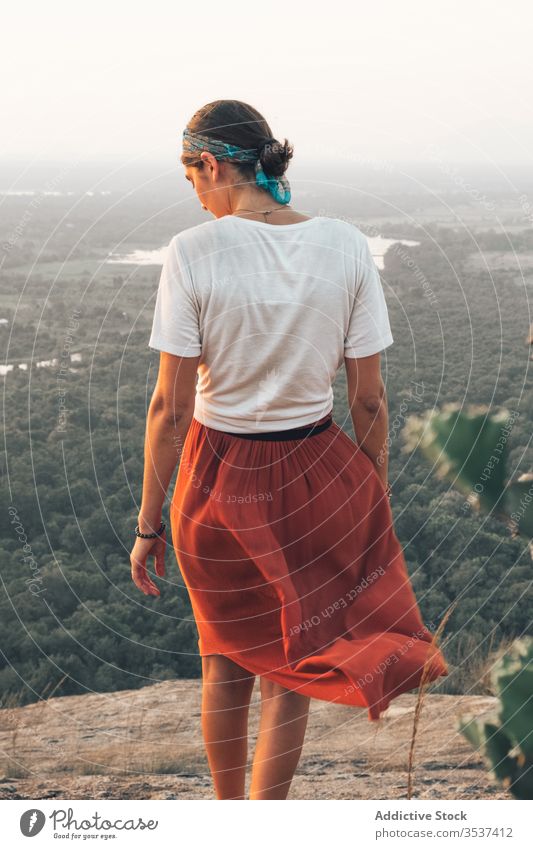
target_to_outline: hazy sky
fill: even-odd
[[[441,157],[455,161],[504,164],[532,163],[533,119],[531,110],[533,13],[529,0],[510,0],[506,3],[485,0],[329,2],[215,2],[208,0],[189,2],[98,0],[32,2],[9,5],[4,13],[0,59],[3,74],[1,155],[9,157],[55,159],[63,157],[173,160],[186,122],[198,107],[217,98],[236,98],[250,102],[264,114],[277,136],[290,138],[300,159],[322,159],[333,150],[339,158],[412,161],[427,158],[429,145]]]

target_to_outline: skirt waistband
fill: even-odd
[[[322,432],[331,426],[333,419],[330,413],[328,418],[312,424],[288,430],[252,433],[222,432],[228,435],[239,438],[266,441],[279,441],[300,439],[315,435]]]

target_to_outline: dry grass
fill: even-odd
[[[496,695],[492,682],[492,671],[495,665],[502,656],[507,653],[509,649],[514,642],[515,638],[506,638],[500,641],[498,645],[494,648],[492,634],[488,649],[485,655],[481,658],[479,654],[475,655],[476,662],[468,664],[465,668],[465,691],[468,683],[468,692],[482,692],[492,696]],[[415,740],[425,695],[427,688],[428,671],[433,652],[430,652],[425,663],[414,714],[413,727],[409,754],[407,798],[412,798],[413,785],[414,751]],[[454,602],[446,612],[431,642],[431,647],[437,647],[444,627],[455,607],[458,602]]]
[[[454,602],[445,613],[430,643],[430,649],[423,668],[414,714],[413,727],[410,744],[408,763],[407,799],[411,799],[413,790],[414,750],[417,732],[423,705],[425,696],[429,682],[429,677],[431,662],[438,649],[440,637],[449,618],[458,603]]]
[[[436,683],[436,691],[441,694],[458,695],[494,695],[491,679],[491,670],[496,659],[509,649],[515,638],[511,637],[499,638],[492,632],[486,641],[472,634],[454,634],[448,646],[447,656],[450,668],[450,674]]]
[[[9,746],[5,754],[9,759],[4,770],[6,778],[24,778],[31,775],[31,771],[23,762],[24,755],[19,742],[19,734],[23,714],[19,707],[21,700],[20,694],[9,694],[3,702],[3,719],[4,725],[12,725],[12,733]],[[46,712],[47,702],[68,676],[66,673],[50,691],[51,682],[48,682],[39,697],[38,712],[34,719],[34,724],[41,724],[46,721]]]
[[[499,695],[494,687],[492,679],[492,672],[494,667],[503,655],[507,654],[516,641],[516,637],[508,637],[501,640],[496,647],[491,639],[489,648],[480,677],[483,683],[484,688],[484,692],[493,696]]]
[[[163,753],[155,747],[151,741],[142,742],[136,734],[132,748],[115,745],[103,747],[91,751],[90,755],[80,757],[75,761],[71,761],[69,771],[70,775],[100,775],[127,776],[131,777],[147,775],[159,775],[194,776],[208,773],[208,767],[207,760],[194,754],[181,756],[172,752],[170,746],[168,752]]]
[[[132,778],[148,774],[186,776],[207,774],[208,770],[207,760],[195,742],[178,744],[178,752],[172,743],[188,732],[190,724],[186,715],[176,715],[175,720],[161,726],[161,740],[154,731],[154,705],[147,708],[140,699],[126,697],[123,708],[116,707],[123,713],[117,730],[106,733],[106,721],[96,715],[94,726],[90,720],[81,724],[75,719],[68,723],[68,731],[65,737],[58,710],[51,707],[48,702],[63,681],[59,681],[53,688],[47,684],[37,703],[20,706],[20,694],[14,694],[4,701],[2,716],[4,734],[2,752],[1,772],[7,778],[17,779],[32,778],[43,769],[43,763],[49,776],[111,776]],[[110,727],[114,727],[114,720],[110,718]]]

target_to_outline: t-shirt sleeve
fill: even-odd
[[[350,358],[364,357],[377,353],[392,344],[393,340],[386,303],[379,272],[373,258],[367,238],[364,237],[361,249],[356,258],[356,278],[355,297],[344,342],[344,356]]]
[[[198,308],[194,295],[190,278],[180,253],[177,237],[173,237],[166,252],[158,288],[151,334],[148,345],[157,350],[180,356],[191,357],[199,356],[202,350]]]

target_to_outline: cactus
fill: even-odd
[[[499,714],[481,720],[467,714],[458,718],[457,728],[476,749],[480,750],[488,761],[491,772],[516,799],[533,800],[533,637],[524,637],[514,641],[509,650],[501,657],[492,670],[491,679],[500,701]]]
[[[443,406],[441,410],[430,410],[421,415],[411,415],[407,420],[404,431],[405,451],[420,449],[426,458],[436,465],[437,475],[450,481],[468,496],[468,500],[476,509],[491,512],[508,524],[513,534],[522,534],[529,539],[533,538],[533,474],[524,474],[514,481],[506,481],[507,439],[514,418],[507,409],[492,413],[487,406],[471,405],[463,410],[459,404],[450,403]]]

